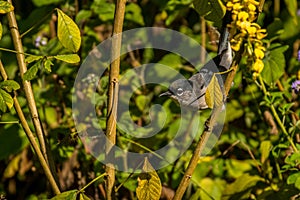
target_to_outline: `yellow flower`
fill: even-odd
[[[248,27],[246,28],[248,29],[246,29],[248,33],[250,36],[250,37],[254,37],[257,31],[257,28],[252,26]]]
[[[237,21],[237,26],[241,27],[240,28],[240,29],[244,29],[247,30],[251,25],[252,24],[248,21],[244,21],[240,22],[242,21]]]
[[[267,36],[266,29],[260,29],[259,31],[258,29],[257,35],[257,39],[261,40],[262,39]]]
[[[243,6],[239,3],[235,3],[233,6],[233,10],[239,11],[242,7],[243,9]]]
[[[247,12],[243,11],[241,12],[239,12],[238,15],[238,20],[242,21],[246,21],[249,17],[249,14]]]
[[[259,4],[260,3],[254,0],[249,0],[249,2],[255,6],[258,6]]]
[[[264,51],[263,50],[259,48],[255,48],[254,51],[254,53],[257,59],[262,59],[264,56]]]
[[[248,8],[250,12],[252,11],[253,13],[256,9],[256,6],[252,4],[248,4]]]
[[[234,39],[231,40],[231,46],[232,50],[237,51],[239,51],[240,47],[242,43],[242,37],[239,37],[238,40]]]
[[[263,69],[264,68],[264,64],[262,60],[260,59],[256,59],[252,67],[252,70],[255,72],[260,73]]]

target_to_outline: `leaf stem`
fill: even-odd
[[[93,183],[105,176],[108,174],[104,173],[99,176],[95,178],[82,188],[79,190],[79,193],[85,192],[83,191]]]

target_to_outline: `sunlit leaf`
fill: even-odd
[[[260,146],[261,158],[261,163],[263,163],[268,159],[271,149],[272,146],[271,141],[267,140],[265,141],[263,141]]]
[[[6,90],[0,89],[0,110],[4,112],[6,112],[6,105],[10,110],[13,106],[13,99],[10,94],[5,91]]]
[[[207,104],[209,108],[212,108],[217,107],[222,105],[223,101],[223,94],[220,85],[216,76],[214,74],[207,88],[205,95],[205,99]]]
[[[62,45],[66,48],[74,52],[76,52],[79,50],[81,43],[81,38],[80,31],[78,27],[74,21],[68,16],[59,9],[56,9],[58,14],[58,25],[57,32],[58,38]]]
[[[40,66],[41,62],[42,61],[39,61],[37,62],[27,70],[24,74],[23,79],[26,80],[31,80],[35,78]]]
[[[76,63],[80,62],[80,57],[76,54],[69,54],[65,55],[57,55],[53,57],[55,58],[62,61],[69,63]]]
[[[12,90],[17,90],[21,87],[20,86],[16,81],[12,80],[6,80],[0,83],[0,88],[7,90],[8,92],[12,92]]]
[[[266,54],[266,56],[264,60],[264,68],[261,74],[262,77],[265,82],[269,85],[276,82],[284,73],[284,69],[286,64],[285,62],[285,58],[284,53],[288,48],[288,46],[286,45],[284,46],[279,46],[270,50],[269,54]]]
[[[59,194],[49,200],[63,200],[61,199],[68,200],[76,200],[78,190],[71,190],[69,191],[64,192],[60,194]]]
[[[137,198],[140,200],[159,200],[162,188],[161,183],[159,177],[154,169],[146,157],[144,162],[143,169],[143,173],[140,174],[138,180],[138,186],[136,189]]]
[[[50,59],[46,59],[43,64],[44,68],[49,72],[53,71],[51,69],[52,64],[53,65],[52,61]]]
[[[26,57],[25,60],[26,63],[31,63],[31,62],[39,60],[43,58],[43,56],[34,55],[30,55]]]
[[[9,2],[5,1],[0,1],[0,14],[5,14],[9,12],[14,10],[14,8]]]

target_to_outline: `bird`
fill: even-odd
[[[188,79],[178,79],[171,83],[167,91],[159,95],[160,97],[167,96],[177,101],[181,105],[189,108],[201,110],[211,108],[206,100],[207,87],[211,80],[214,75],[217,77],[221,90],[223,90],[223,83],[226,78],[226,73],[223,75],[215,74],[217,73],[226,71],[230,68],[232,61],[232,51],[230,46],[229,37],[229,30],[227,26],[229,14],[227,12],[224,18],[219,41],[218,50],[217,56],[216,56],[205,64],[200,70],[200,71],[192,76]],[[222,98],[225,99],[225,97]]]

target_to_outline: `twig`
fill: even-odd
[[[34,95],[32,89],[31,84],[29,81],[23,80],[23,86],[30,111],[32,118],[34,124],[41,148],[41,149],[46,160],[47,160],[47,155],[44,137],[41,124],[39,120],[39,117],[34,98]],[[13,41],[16,52],[20,52],[16,54],[21,77],[22,79],[24,74],[27,70],[27,67],[25,61],[24,53],[20,35],[19,33],[17,24],[14,12],[12,11],[7,14],[7,16]],[[10,0],[8,2],[12,3],[12,1]]]
[[[45,156],[43,156],[38,144],[37,145],[36,139],[34,135],[31,131],[25,117],[21,107],[16,97],[16,91],[15,94],[13,98],[14,104],[14,106],[20,120],[22,126],[34,150],[35,151],[39,161],[52,188],[55,194],[60,194],[60,191],[58,186],[44,157]],[[1,75],[5,81],[7,79],[7,75],[0,59],[0,71]]]
[[[214,126],[218,116],[222,109],[221,107],[216,107],[212,112],[211,116],[207,121],[207,123],[208,129],[204,130],[199,141],[198,142],[195,150],[183,177],[180,183],[173,199],[174,200],[181,200],[188,186],[193,173],[198,163],[199,157],[201,154],[209,137],[211,136],[212,130]],[[238,65],[241,59],[241,56],[244,51],[242,47],[236,54],[225,82],[225,96],[227,96],[231,87],[234,77],[238,68]]]
[[[41,150],[42,153],[46,162],[50,168],[50,169],[52,173],[56,178],[56,170],[50,167],[55,165],[53,164],[55,163],[49,164],[48,155],[50,158],[50,155],[51,151],[47,151],[46,142],[44,138],[45,137],[43,132],[42,125],[40,121],[38,111],[37,109],[31,84],[29,81],[23,80],[22,82],[29,108],[35,129],[39,142]],[[13,11],[12,11],[7,14],[7,16],[8,20],[11,34],[15,49],[18,53],[16,54],[18,65],[20,72],[21,78],[23,78],[24,74],[27,70],[27,65],[26,67],[24,52],[20,34],[18,28],[15,15]],[[8,0],[8,2],[12,4],[12,0]]]
[[[111,57],[115,59],[111,62],[109,78],[108,99],[108,115],[107,120],[106,135],[109,141],[106,145],[106,156],[109,156],[110,151],[112,147],[116,142],[116,127],[117,107],[118,99],[119,83],[120,59],[120,55],[119,57],[121,46],[121,40],[122,42],[121,33],[122,32],[125,10],[126,0],[117,0],[115,11],[114,24],[113,31],[113,35],[120,34],[120,35],[113,39],[112,44]],[[106,164],[106,172],[107,176],[106,185],[106,199],[111,200],[114,195],[115,173],[114,169],[111,163]]]

